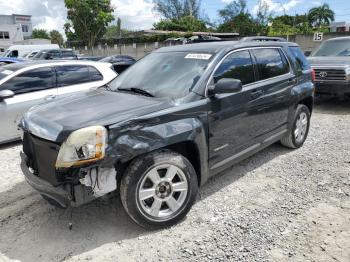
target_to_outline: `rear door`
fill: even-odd
[[[257,48],[253,50],[254,59],[255,59],[259,73],[258,76],[257,89],[259,89],[263,106],[263,112],[261,116],[264,121],[259,125],[263,132],[261,133],[267,135],[271,133],[283,131],[286,126],[288,118],[289,106],[292,103],[291,98],[291,89],[296,83],[296,77],[292,72],[287,58],[281,48],[277,47],[269,47],[267,48]]]
[[[55,84],[53,68],[51,67],[44,67],[42,68],[32,69],[15,76],[4,83],[0,86],[0,90],[11,90],[15,93],[14,97],[5,99],[0,102],[0,122],[1,126],[0,131],[0,141],[9,140],[18,138],[20,133],[18,127],[19,122],[23,115],[30,107],[55,99],[57,93],[57,89]]]
[[[63,65],[61,66],[56,66],[57,79],[58,89],[58,95],[61,96],[68,95],[72,93],[77,92],[88,90],[93,87],[98,87],[104,84],[103,76],[95,67],[87,65]]]

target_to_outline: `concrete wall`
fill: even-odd
[[[134,57],[135,59],[139,59],[156,49],[164,46],[168,46],[170,45],[165,45],[161,43],[136,43],[134,44],[125,44],[110,46],[99,46],[95,48],[94,48],[92,53],[84,48],[85,49],[77,49],[81,54],[88,55],[100,56],[119,55],[117,54],[128,55]]]
[[[312,34],[308,35],[297,35],[289,36],[288,39],[289,41],[298,43],[303,51],[313,51],[319,47],[322,42],[317,42],[313,40],[314,35]],[[327,40],[327,39],[339,37],[350,36],[350,32],[341,32],[343,33],[338,32],[340,33],[327,33],[323,35],[323,41]]]
[[[165,46],[170,46],[162,43],[138,43],[136,44],[126,44],[111,46],[100,46],[93,49],[93,55],[98,56],[105,56],[121,54],[125,55],[129,55],[137,59],[139,59],[156,49]],[[288,36],[289,41],[298,43],[303,51],[314,51],[323,42],[317,42],[313,40],[314,35],[312,33],[308,35],[296,35]],[[350,32],[345,32],[341,33],[328,33],[323,35],[323,41],[328,39],[337,37],[350,36]],[[77,49],[81,54],[92,55],[90,51],[83,49]]]

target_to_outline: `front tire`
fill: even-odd
[[[292,127],[284,138],[281,139],[281,144],[289,148],[294,148],[292,149],[300,148],[304,143],[308,135],[310,124],[310,118],[311,116],[310,111],[308,107],[302,104],[299,104],[296,111]]]
[[[167,227],[175,224],[184,218],[189,211],[195,200],[198,190],[198,182],[196,173],[192,165],[184,156],[168,150],[163,150],[150,153],[133,160],[125,172],[121,182],[120,193],[123,206],[130,217],[138,224],[143,227],[152,228],[156,228]]]

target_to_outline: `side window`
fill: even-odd
[[[52,50],[54,51],[50,51],[49,53],[52,58],[59,58],[60,54],[61,53],[57,50]]]
[[[34,69],[20,74],[12,78],[6,82],[1,85],[1,90],[12,90],[15,94],[19,94],[43,90],[48,89],[54,87],[53,74],[52,68],[37,68],[39,69]]]
[[[59,66],[56,68],[58,84],[60,87],[79,84],[85,83],[90,81],[90,79],[89,70],[87,66],[81,65],[71,65],[67,66]]]
[[[310,65],[305,56],[302,52],[299,47],[295,46],[291,47],[289,47],[289,49],[295,61],[297,68],[298,73],[299,75],[301,74],[303,70],[307,70],[311,69]]]
[[[289,66],[287,61],[285,57],[281,55],[280,51],[276,48],[262,48],[258,49],[255,49],[254,52],[257,62],[259,70],[259,75],[260,75],[259,79],[262,80],[278,76],[285,74],[289,72]]]
[[[88,67],[89,71],[90,79],[92,81],[99,81],[103,80],[103,76],[102,75],[95,67],[91,66]]]
[[[72,51],[62,51],[62,57],[73,57],[74,55]]]
[[[230,78],[242,80],[241,81],[243,85],[251,83],[255,81],[254,76],[254,70],[252,60],[249,51],[239,51],[231,54],[224,60],[214,74],[214,84],[218,81],[223,78]]]

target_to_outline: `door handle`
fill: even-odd
[[[251,93],[251,97],[252,99],[256,99],[262,96],[264,93],[262,90],[253,90]]]

